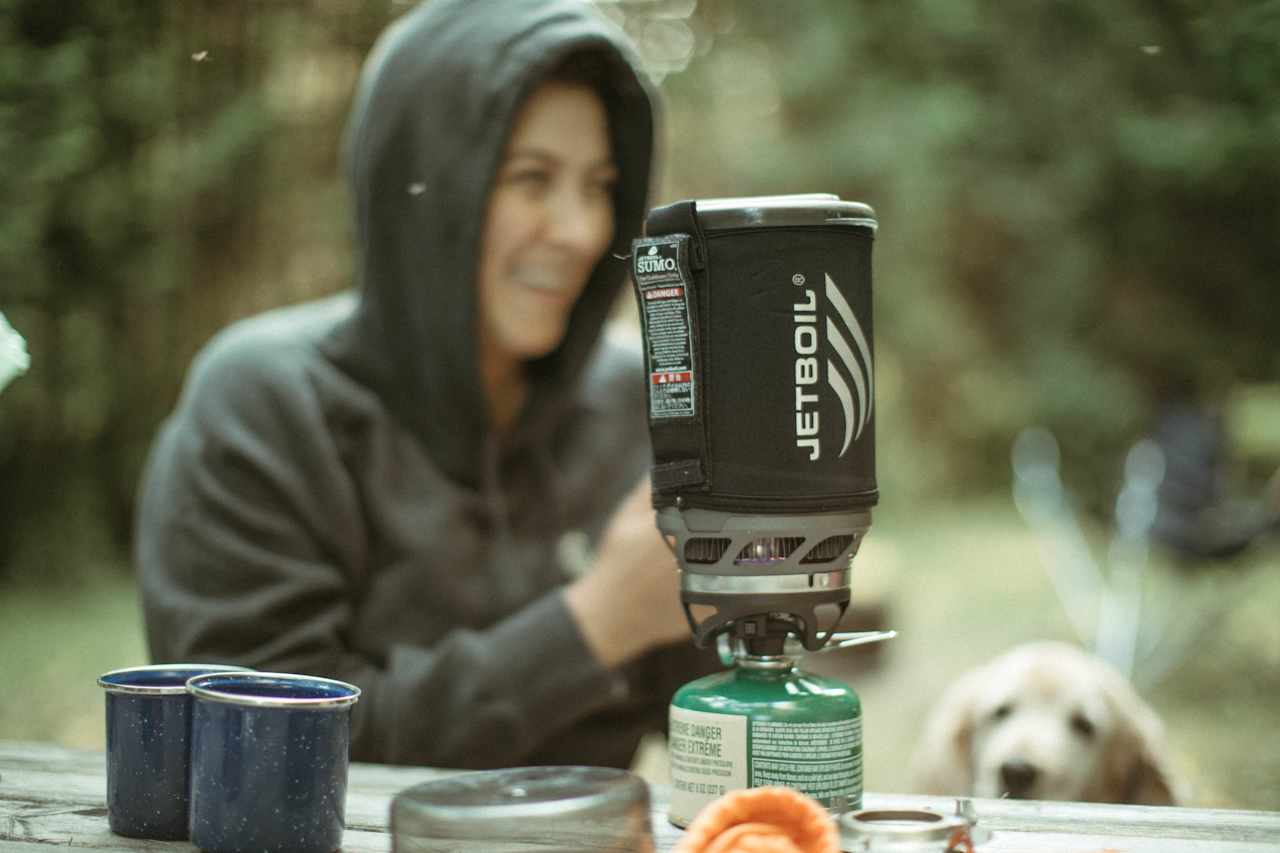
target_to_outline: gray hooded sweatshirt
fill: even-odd
[[[378,41],[362,73],[346,141],[358,241],[359,294],[347,294],[242,320],[213,338],[193,363],[179,404],[157,438],[143,481],[136,545],[151,656],[158,661],[209,660],[340,678],[364,690],[354,711],[352,756],[358,760],[475,768],[547,762],[626,766],[642,733],[663,728],[669,696],[682,682],[714,669],[713,660],[684,643],[649,654],[616,672],[605,671],[589,653],[563,600],[567,553],[589,551],[626,491],[642,476],[649,456],[639,352],[604,342],[600,330],[626,273],[622,255],[643,217],[653,134],[651,107],[628,47],[613,27],[575,0],[435,0],[406,14]],[[517,425],[505,434],[491,432],[477,364],[475,279],[487,198],[518,108],[546,69],[583,49],[602,54],[612,72],[603,86],[618,170],[615,247],[594,270],[557,351],[529,365],[531,392]],[[628,606],[626,589],[618,589],[617,606]]]

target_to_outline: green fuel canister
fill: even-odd
[[[703,807],[730,790],[781,784],[810,796],[835,813],[862,807],[862,719],[860,698],[849,686],[835,679],[805,672],[796,665],[801,648],[789,642],[785,654],[751,654],[740,641],[729,659],[724,643],[720,649],[731,669],[687,683],[674,694],[669,711],[669,748],[672,788],[668,818],[675,826],[686,827]],[[845,636],[831,648],[893,637],[893,631]]]

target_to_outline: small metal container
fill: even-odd
[[[105,692],[107,797],[108,823],[112,832],[123,836],[161,840],[180,840],[188,838],[191,701],[184,684],[193,676],[207,673],[244,670],[240,667],[215,664],[177,663],[134,667],[110,671],[97,678]]]
[[[539,853],[593,853],[597,851],[626,851],[630,853],[653,853],[649,791],[642,779],[626,771],[608,768],[567,766],[514,768],[461,774],[415,786],[396,795],[391,807],[392,850],[396,853]]]
[[[336,680],[295,674],[249,672],[202,675],[189,680],[186,687],[195,699],[192,722],[191,841],[209,853],[284,851],[291,853],[330,853],[340,847],[345,823],[345,802],[349,762],[351,708],[361,693],[356,686]]]
[[[919,809],[869,809],[843,814],[839,821],[842,849],[848,853],[959,853],[972,853],[974,840],[971,836],[971,823],[963,817]]]

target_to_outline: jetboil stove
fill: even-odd
[[[648,415],[653,451],[652,486],[658,526],[678,558],[683,606],[698,647],[717,639],[732,670],[687,684],[672,699],[669,742],[673,785],[670,819],[685,826],[705,803],[733,789],[780,783],[812,795],[833,810],[857,809],[861,800],[861,712],[857,694],[840,682],[807,674],[795,666],[798,656],[824,648],[850,603],[852,564],[878,498],[875,474],[875,385],[870,254],[878,222],[870,206],[824,194],[682,201],[650,211],[644,237],[632,242],[633,275],[645,339]]]

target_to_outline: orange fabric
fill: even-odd
[[[838,834],[833,820],[818,802],[798,792],[783,787],[764,787],[729,792],[704,808],[690,825],[673,853],[839,853]]]

